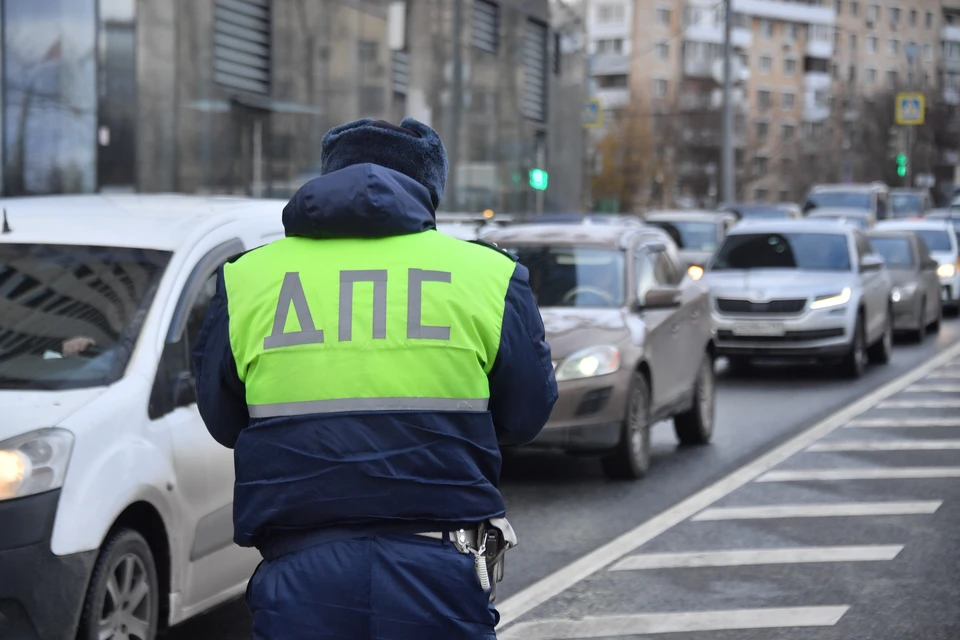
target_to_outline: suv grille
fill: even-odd
[[[791,314],[800,313],[806,305],[806,299],[783,299],[760,303],[739,299],[718,298],[716,302],[718,310],[725,313],[740,313]]]

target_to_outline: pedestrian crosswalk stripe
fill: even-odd
[[[954,439],[916,439],[912,440],[858,440],[815,443],[808,448],[807,452],[844,452],[867,451],[927,451],[950,450],[960,450],[960,440]]]
[[[955,399],[919,400],[890,400],[882,402],[876,407],[880,409],[912,409],[935,408],[960,408],[960,398]]]
[[[864,480],[960,478],[960,467],[934,467],[877,467],[838,469],[793,470],[771,471],[759,477],[755,482],[788,482],[821,481]]]
[[[926,379],[960,379],[960,369],[951,369],[953,370],[940,371],[934,372],[929,375]]]
[[[734,507],[715,507],[704,510],[692,518],[693,521],[713,521],[769,519],[837,517],[904,515],[927,515],[935,513],[943,503],[942,501],[920,501],[894,502],[883,502],[791,504],[762,506]]]
[[[904,549],[903,545],[872,545],[866,546],[812,547],[769,549],[759,549],[673,553],[641,554],[626,557],[612,567],[610,571],[624,571],[658,569],[725,567],[763,565],[844,562],[891,561]]]
[[[502,640],[549,640],[599,638],[671,633],[803,627],[819,627],[836,625],[849,609],[848,605],[831,606],[793,607],[665,613],[656,613],[587,617],[577,620],[552,619],[520,623],[497,635]]]
[[[908,387],[903,390],[903,393],[960,393],[960,384],[916,384]]]
[[[843,428],[895,428],[904,427],[908,428],[937,427],[960,427],[960,418],[936,417],[920,417],[916,418],[872,418],[856,419],[847,423]]]

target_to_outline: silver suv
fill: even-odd
[[[863,374],[867,361],[885,364],[890,360],[892,345],[891,275],[863,232],[847,225],[807,220],[757,223],[734,227],[714,256],[703,278],[710,289],[718,355],[726,355],[734,367],[757,357],[839,359],[842,370],[853,378]]]

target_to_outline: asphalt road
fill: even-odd
[[[825,624],[836,617],[840,622],[809,635],[809,630],[725,631],[679,634],[676,640],[792,638],[946,639],[960,638],[960,542],[960,488],[960,480],[930,479],[898,483],[889,481],[813,482],[775,482],[748,484],[725,499],[724,505],[822,502],[824,489],[835,499],[862,502],[881,500],[943,502],[934,515],[882,516],[864,523],[855,518],[800,520],[750,522],[682,523],[650,541],[640,552],[774,549],[793,539],[793,546],[834,547],[838,545],[869,547],[852,553],[889,555],[898,544],[904,546],[892,561],[813,564],[602,571],[530,609],[516,606],[518,593],[524,598],[537,592],[523,591],[756,459],[813,424],[915,368],[960,339],[960,320],[947,320],[939,336],[919,345],[898,342],[891,365],[870,367],[862,379],[851,383],[817,366],[764,366],[736,378],[721,372],[717,401],[717,430],[711,447],[679,449],[669,424],[658,425],[654,432],[653,463],[649,476],[639,483],[607,481],[596,460],[562,455],[521,453],[505,460],[502,484],[509,516],[522,544],[508,556],[506,580],[500,585],[498,605],[524,614],[510,617],[502,635],[534,639],[540,637],[639,637],[657,628],[642,625],[675,624],[673,618],[650,620],[632,617],[644,613],[732,609],[738,624],[749,625],[752,607],[785,607],[780,620]],[[803,453],[784,462],[782,468],[829,468],[895,463],[905,466],[960,464],[960,451],[888,451]],[[249,639],[249,617],[242,603],[229,604],[169,632],[171,640]],[[601,616],[593,629],[551,630],[541,622],[585,616]],[[951,408],[886,409],[886,416],[947,415]],[[920,437],[917,429],[864,429],[871,438]],[[897,398],[941,398],[945,395],[903,392]],[[854,437],[859,429],[841,429],[827,438]],[[952,432],[923,437],[960,438],[960,426]],[[942,382],[960,385],[959,378]]]

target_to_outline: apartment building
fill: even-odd
[[[598,99],[608,121],[616,117],[630,101],[628,78],[630,70],[630,57],[633,51],[633,0],[599,0],[587,3],[586,17],[587,49],[592,97]]]

